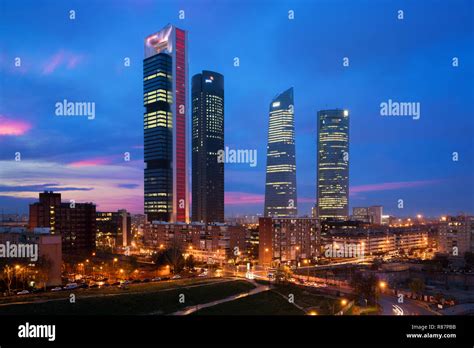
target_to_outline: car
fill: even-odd
[[[142,281],[145,283],[151,282],[150,281],[150,279],[147,278]]]
[[[198,277],[206,277],[208,275],[207,272],[204,272],[200,274],[199,273]]]
[[[125,280],[121,282],[120,281],[120,285],[126,285],[130,284],[130,281],[129,280]]]
[[[159,277],[156,277],[154,278],[150,281],[155,282],[163,280]]]
[[[179,274],[177,274],[175,275],[170,279],[178,279],[182,278]]]
[[[78,284],[76,283],[71,283],[67,284],[64,288],[64,290],[70,290],[78,288]]]
[[[27,290],[23,290],[19,292],[18,291],[17,295],[23,295],[31,293]]]
[[[51,291],[54,292],[64,290],[60,287],[54,287],[56,288],[52,288]]]
[[[97,288],[100,286],[97,284],[93,284],[89,285],[89,288]]]
[[[136,280],[132,280],[131,283],[134,284],[141,283],[141,280],[139,279],[134,279]]]

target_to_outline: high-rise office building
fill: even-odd
[[[269,120],[266,173],[265,200],[264,217],[293,217],[297,216],[296,162],[295,151],[294,108],[293,88],[290,88],[274,98],[270,104],[269,113]]]
[[[218,161],[218,152],[224,150],[224,79],[221,74],[210,71],[203,71],[202,73],[194,75],[192,79],[192,220],[200,222],[224,222],[224,161]]]
[[[187,142],[187,80],[188,73],[187,32],[171,25],[168,25],[160,31],[147,37],[145,41],[145,58],[143,64],[144,86],[144,159],[145,163],[144,184],[144,201],[145,211],[150,221],[155,220],[177,222],[187,222],[189,217],[188,173],[187,168],[188,159]]]
[[[317,150],[317,194],[318,216],[321,219],[327,219],[346,220],[348,216],[349,178],[349,110],[335,109],[333,110],[322,110],[318,112],[317,119],[317,129],[318,133]]]

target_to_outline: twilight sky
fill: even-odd
[[[225,164],[226,215],[262,213],[263,207],[269,102],[274,96],[293,85],[295,97],[297,177],[299,214],[308,214],[315,201],[316,162],[316,112],[325,108],[346,108],[350,110],[350,206],[383,205],[386,213],[403,216],[420,213],[431,216],[464,212],[474,213],[474,119],[472,104],[474,97],[474,2],[467,0],[436,1],[362,0],[252,1],[248,0],[198,1],[133,0],[45,1],[1,0],[0,5],[0,211],[26,213],[28,203],[35,201],[39,191],[50,190],[62,192],[64,200],[93,201],[103,211],[124,208],[137,213],[143,213],[143,98],[142,63],[144,37],[171,23],[189,31],[189,77],[203,70],[215,70],[225,76],[225,144],[234,149],[258,149],[257,167],[241,164]],[[96,102],[96,118],[55,116],[55,104],[64,100]],[[420,102],[421,118],[380,116],[380,103],[389,101]],[[76,10],[76,20],[69,20],[69,10]],[[452,57],[459,57],[459,67],[452,67]],[[404,209],[397,209],[397,199],[404,199]],[[397,19],[397,10],[404,10],[404,20]],[[288,20],[288,10],[294,10],[295,20]],[[124,161],[124,152],[131,152],[131,161]],[[459,161],[452,161],[452,152],[459,152]],[[124,67],[125,57],[130,57],[131,67]],[[343,57],[349,57],[349,67],[343,67]],[[234,67],[234,57],[240,58],[240,67]],[[185,11],[185,19],[178,19],[180,9]],[[21,58],[21,67],[14,66],[16,57]],[[17,151],[22,160],[15,161]]]

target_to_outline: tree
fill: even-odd
[[[275,282],[278,283],[284,283],[288,282],[291,276],[291,272],[289,268],[284,266],[280,266],[282,265],[278,266],[275,272]]]
[[[417,294],[417,295],[422,293],[423,292],[425,288],[425,284],[423,280],[418,278],[415,278],[409,283],[409,287],[412,292],[413,293]]]
[[[473,267],[474,267],[474,253],[472,252],[466,252],[464,256],[465,261],[466,265],[466,266]]]
[[[448,257],[445,255],[436,255],[434,259],[432,260],[437,264],[438,264],[439,269],[443,269],[448,268],[450,262],[449,261]]]
[[[39,258],[35,264],[35,266],[38,272],[37,274],[38,276],[38,280],[43,283],[44,290],[46,290],[47,283],[49,279],[49,272],[52,265],[52,264],[51,260],[46,256],[44,255]]]
[[[378,282],[378,278],[373,274],[367,275],[369,276],[364,276],[360,273],[355,273],[352,278],[350,284],[353,289],[355,293],[359,298],[366,299],[369,304],[375,304],[378,296],[377,289]]]
[[[189,255],[186,259],[185,261],[185,265],[188,270],[194,270],[195,264],[194,256],[193,255]]]
[[[170,266],[170,271],[175,274],[180,272],[184,269],[185,262],[184,258],[182,254],[182,248],[178,243],[174,242],[169,246],[165,249],[160,251],[156,254],[154,254],[153,258],[153,262],[158,266]]]
[[[5,264],[3,268],[3,273],[4,277],[3,277],[5,284],[7,288],[7,294],[10,294],[11,292],[11,285],[13,281],[14,271],[14,267],[8,264]]]

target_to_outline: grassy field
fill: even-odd
[[[277,285],[274,289],[288,299],[291,293],[294,297],[294,303],[301,307],[305,309],[305,310],[311,308],[316,310],[318,314],[323,315],[332,315],[333,311],[338,311],[343,307],[340,303],[340,299],[330,296],[321,294],[311,288],[303,287],[291,284],[285,285]]]
[[[98,293],[94,297],[84,291],[84,297],[79,291],[75,292],[76,302],[71,304],[68,297],[71,292],[63,291],[62,296],[63,300],[57,300],[24,304],[15,304],[0,306],[0,315],[22,315],[26,314],[41,315],[100,315],[104,314],[127,315],[169,314],[187,307],[216,300],[254,289],[253,285],[245,281],[237,281],[225,282],[196,287],[185,287],[191,285],[197,285],[196,280],[191,283],[187,281],[147,284],[138,284],[131,286],[127,290],[117,289],[112,289],[107,293]],[[179,302],[180,294],[184,294],[184,303]],[[210,281],[202,281],[201,284]]]
[[[278,294],[271,291],[267,291],[233,301],[221,304],[211,307],[205,308],[194,313],[191,315],[301,315],[306,314],[287,301]]]
[[[86,289],[65,290],[57,292],[50,292],[16,296],[0,297],[0,305],[7,303],[13,303],[27,301],[41,301],[53,299],[63,299],[71,293],[73,293],[82,298],[87,297],[94,297],[112,294],[121,294],[125,291],[115,286],[98,288]],[[131,284],[129,287],[129,292],[153,292],[170,289],[183,287],[193,285],[209,283],[217,281],[226,280],[221,278],[194,278],[192,279],[185,279],[155,282],[135,284]]]

